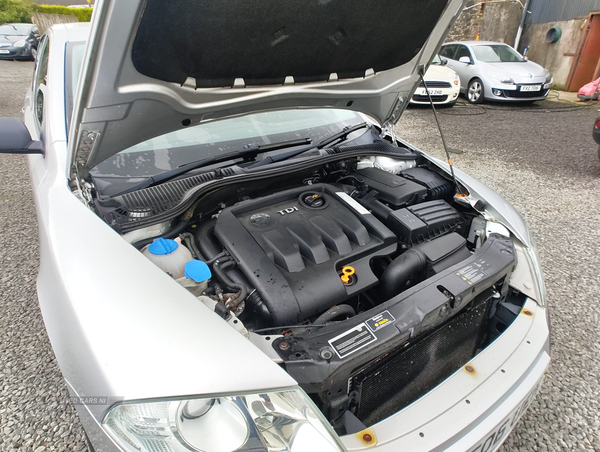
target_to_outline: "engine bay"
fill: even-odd
[[[452,180],[417,154],[403,148],[392,155],[339,156],[328,163],[308,165],[289,174],[279,173],[252,179],[238,175],[230,168],[227,173],[191,176],[206,186],[187,198],[186,209],[173,216],[177,202],[161,210],[155,205],[139,206],[141,197],[122,197],[120,207],[98,205],[106,221],[121,228],[138,249],[255,344],[296,379],[338,431],[348,433],[364,429],[415,400],[456,370],[456,362],[466,362],[502,331],[515,317],[524,298],[507,284],[517,260],[510,234],[502,225],[491,224],[459,194]],[[156,226],[141,228],[130,224],[152,216],[164,221],[161,235],[141,238],[140,231],[156,232]],[[121,225],[118,218],[137,212]],[[377,393],[382,384],[386,393]],[[172,183],[185,184],[185,179]]]

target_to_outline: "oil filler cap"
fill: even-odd
[[[348,285],[353,283],[353,275],[355,274],[355,270],[353,267],[349,266],[344,266],[342,269],[341,273],[340,278],[343,284]]]
[[[303,196],[303,201],[305,205],[311,208],[319,208],[324,206],[325,204],[325,199],[323,195],[318,193],[308,193]]]

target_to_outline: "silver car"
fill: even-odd
[[[97,1],[92,24],[56,24],[44,34],[25,106],[25,125],[16,118],[0,118],[0,151],[28,155],[39,226],[40,266],[36,292],[53,350],[92,448],[102,452],[357,451],[496,451],[534,398],[549,362],[549,331],[544,284],[535,245],[523,218],[505,200],[477,180],[435,158],[396,137],[394,128],[464,1],[432,1],[426,11],[410,3],[386,0],[364,7],[364,1],[296,2],[215,2],[145,0]]]
[[[546,69],[522,56],[515,50],[506,44],[498,42],[474,41],[452,42],[442,45],[440,55],[448,60],[447,66],[453,69],[459,76],[461,80],[461,91],[465,93],[467,100],[472,103],[481,103],[485,100],[511,102],[531,102],[545,99],[552,85],[553,80],[551,75]]]

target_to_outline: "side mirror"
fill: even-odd
[[[23,122],[16,118],[4,117],[0,117],[0,153],[19,154],[44,154],[43,146],[41,141],[33,141],[29,132]]]
[[[440,57],[441,63],[444,67],[445,66],[448,64],[448,59],[444,57]]]
[[[472,64],[470,57],[466,56],[465,56],[459,58],[459,62],[460,62],[468,64]]]

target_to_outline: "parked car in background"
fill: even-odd
[[[37,53],[37,49],[40,37],[38,31],[38,27],[33,24],[12,23],[0,25],[0,59],[12,59],[35,60]]]
[[[455,71],[446,66],[448,60],[440,58],[437,54],[425,74],[424,79],[427,85],[431,99],[436,104],[444,104],[450,106],[455,104],[460,92],[460,80]],[[429,104],[430,101],[422,81],[415,91],[411,100],[411,104]]]
[[[429,64],[464,4],[464,0],[435,1],[425,10],[415,2],[345,0],[322,2],[236,2],[236,8],[223,8],[220,2],[145,0],[99,1],[92,23],[56,24],[44,34],[25,104],[25,125],[16,118],[0,118],[0,152],[27,154],[39,226],[40,258],[37,292],[48,335],[89,441],[98,452],[196,452],[487,451],[497,449],[535,397],[550,360],[549,326],[543,278],[535,245],[525,221],[509,203],[479,181],[398,138],[392,131],[420,80],[418,68]]]
[[[547,96],[553,81],[551,74],[541,66],[531,61],[506,44],[498,42],[470,41],[463,42],[451,42],[443,45],[439,53],[443,57],[448,58],[448,67],[452,68],[460,77],[462,89],[468,101],[475,104],[481,103],[485,100],[518,102],[543,100]]]
[[[598,156],[600,159],[600,117],[598,117],[594,124],[593,135],[594,140],[598,145],[599,146],[598,151]]]

